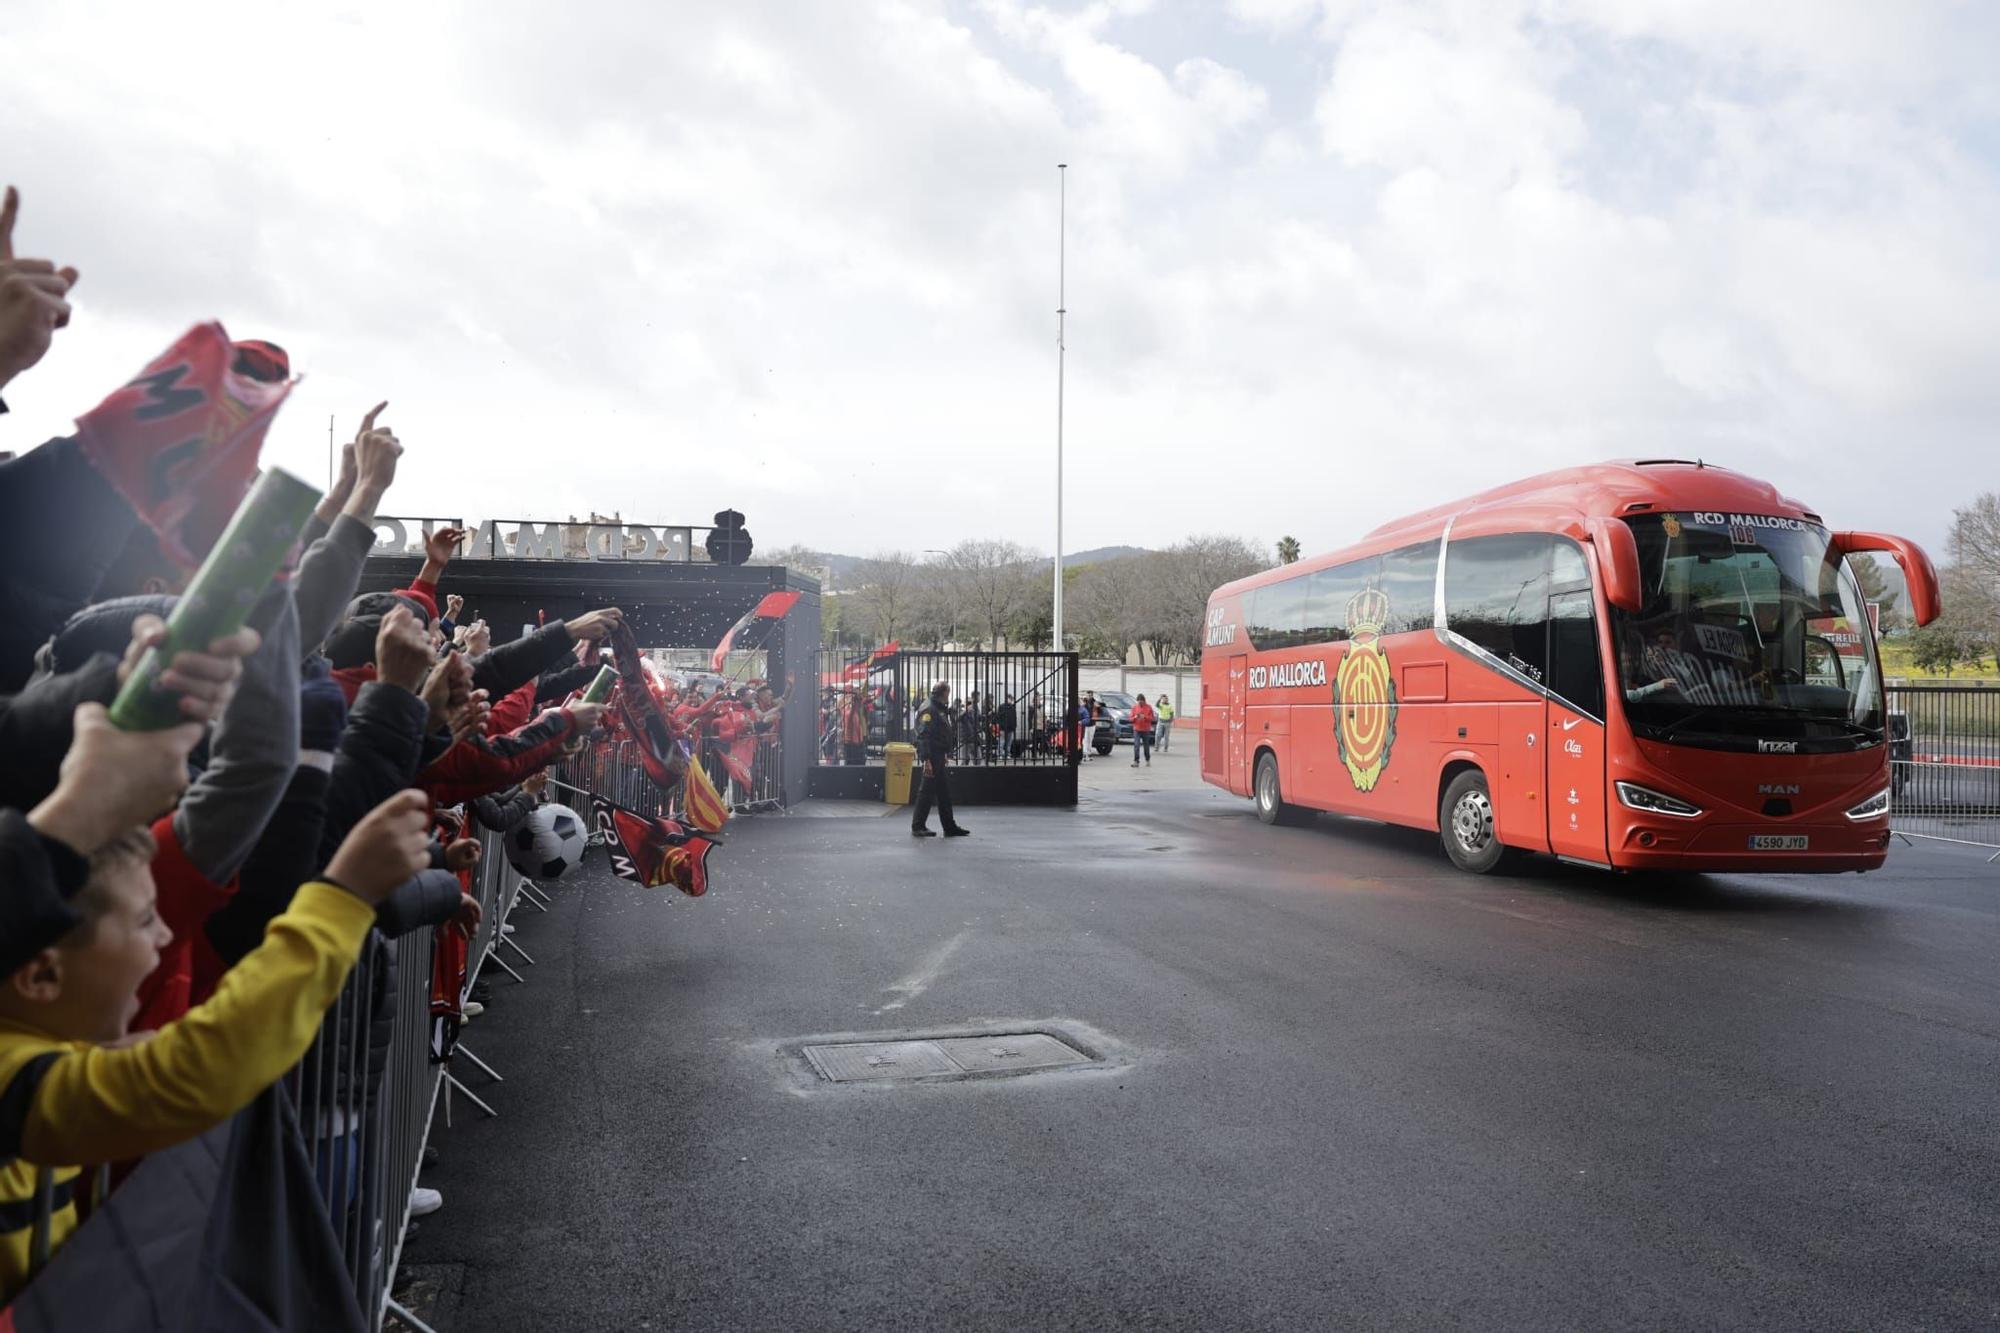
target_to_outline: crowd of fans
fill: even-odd
[[[405,446],[382,420],[385,404],[368,413],[286,572],[256,601],[243,630],[173,657],[157,686],[178,696],[182,724],[158,731],[120,730],[106,709],[146,650],[159,643],[190,573],[222,526],[196,527],[202,512],[230,513],[248,481],[221,495],[212,476],[172,505],[173,529],[106,478],[100,444],[60,437],[0,462],[0,970],[0,1304],[16,1295],[94,1203],[93,1166],[128,1162],[193,1137],[231,1116],[300,1061],[358,957],[427,924],[461,940],[476,921],[477,826],[508,829],[535,806],[551,765],[578,750],[606,718],[606,707],[578,696],[599,671],[600,645],[622,625],[619,608],[599,609],[498,645],[439,585],[461,534],[435,533],[421,573],[404,589],[356,595],[378,507],[395,479]],[[10,188],[0,218],[0,392],[15,391],[68,323],[75,269],[12,253],[19,197]],[[784,697],[765,687],[684,692],[662,677],[655,689],[690,729],[735,741],[773,729]],[[232,383],[284,383],[289,359],[274,343],[230,344]]]

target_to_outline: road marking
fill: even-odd
[[[916,971],[886,989],[900,996],[874,1011],[879,1015],[899,1009],[922,993],[936,980],[952,956],[972,932],[968,929],[960,932],[930,954]]]

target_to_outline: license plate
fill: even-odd
[[[1809,838],[1804,835],[1752,835],[1749,839],[1750,850],[1769,851],[1799,851],[1808,850]]]

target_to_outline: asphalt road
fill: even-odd
[[[1899,849],[1876,875],[1642,881],[1547,865],[1504,879],[1453,873],[1427,836],[1330,819],[1300,830],[1261,827],[1244,803],[1193,784],[1191,754],[1135,774],[1094,760],[1077,812],[965,810],[974,838],[912,842],[901,818],[790,816],[740,824],[704,901],[634,889],[599,873],[559,886],[552,914],[517,914],[518,938],[538,960],[521,988],[502,977],[466,1040],[508,1080],[478,1087],[503,1114],[442,1132],[444,1211],[424,1221],[405,1261],[450,1289],[431,1309],[441,1330],[703,1328],[1944,1328],[2000,1325],[2000,868],[1961,848]],[[816,1082],[795,1052],[804,1037],[1061,1025],[1110,1059],[1089,1070],[946,1084],[839,1086]]]

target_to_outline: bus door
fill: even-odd
[[[1550,697],[1546,702],[1545,757],[1545,789],[1550,849],[1556,854],[1601,864],[1607,863],[1605,726],[1596,719],[1604,714],[1603,681],[1591,591],[1586,589],[1552,595],[1549,600]]]
[[[1248,672],[1246,655],[1234,655],[1227,660],[1227,712],[1226,732],[1227,780],[1229,789],[1238,794],[1248,794],[1250,789],[1246,770],[1247,732],[1246,694]]]

